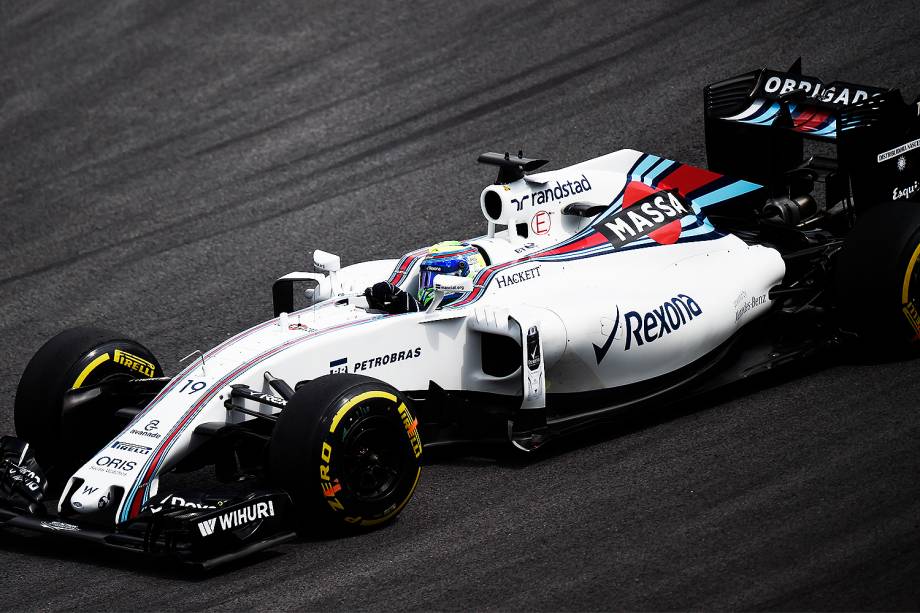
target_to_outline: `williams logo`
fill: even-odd
[[[685,294],[679,294],[661,306],[643,314],[633,310],[624,314],[624,321],[626,328],[626,341],[625,350],[629,350],[634,346],[641,346],[645,343],[651,343],[672,332],[676,332],[681,326],[687,325],[702,314],[702,309],[694,299]]]
[[[693,214],[692,209],[676,191],[657,191],[639,199],[632,200],[640,193],[652,189],[632,181],[628,186],[624,198],[623,208],[616,213],[597,224],[596,229],[616,248],[620,248],[638,239],[648,236],[660,244],[672,244],[679,238],[681,230],[680,218]]]

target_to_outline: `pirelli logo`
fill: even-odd
[[[113,361],[130,369],[136,371],[149,378],[155,377],[155,368],[154,364],[130,353],[117,349],[114,352]]]
[[[903,312],[916,333],[920,336],[920,313],[912,302],[903,306]]]
[[[152,448],[142,445],[121,441],[116,441],[109,447],[116,449],[145,455],[149,454]]]
[[[420,457],[422,453],[422,445],[418,429],[418,420],[412,418],[405,404],[401,403],[397,409],[402,420],[412,447],[414,454],[416,458]]]

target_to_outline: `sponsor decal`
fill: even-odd
[[[122,365],[132,370],[136,371],[149,378],[154,377],[155,371],[155,366],[150,362],[139,357],[116,348],[114,352],[113,361]]]
[[[106,456],[100,456],[90,468],[94,470],[111,474],[124,475],[134,470],[137,466],[137,462]]]
[[[131,429],[129,433],[150,438],[158,439],[162,436],[157,432],[159,424],[159,420],[151,420],[145,425],[143,430],[135,429]]]
[[[348,373],[348,361],[347,357],[343,357],[335,360],[330,361],[329,366],[329,374],[340,373]]]
[[[336,497],[336,493],[342,488],[337,479],[334,481],[330,480],[329,474],[332,455],[332,448],[330,444],[324,441],[321,451],[321,460],[320,469],[321,487],[327,503],[331,507],[333,511],[344,511],[344,506]]]
[[[407,432],[407,435],[413,448],[413,452],[416,458],[420,457],[422,450],[422,446],[418,429],[418,418],[412,419],[407,407],[402,402],[397,409],[399,413]]]
[[[197,524],[201,536],[206,537],[222,531],[228,531],[264,519],[276,516],[272,501],[256,503],[236,510],[227,512],[214,518],[203,520]]]
[[[550,187],[522,196],[520,199],[514,198],[510,201],[515,204],[517,211],[521,211],[527,204],[533,206],[561,200],[573,195],[590,191],[592,188],[590,182],[583,173],[580,179],[576,179],[565,181],[556,181],[554,187]]]
[[[520,247],[514,249],[515,254],[519,254],[525,252],[536,247],[536,244],[532,242],[528,242]]]
[[[530,370],[534,370],[538,369],[541,363],[541,359],[539,339],[539,333],[536,326],[531,326],[528,331],[526,340],[527,348],[527,353],[528,359],[527,363]]]
[[[903,305],[902,309],[910,324],[914,330],[917,336],[916,338],[920,338],[920,313],[915,305],[911,302],[910,302]]]
[[[912,185],[902,188],[894,187],[892,194],[892,200],[904,199],[908,199],[920,190],[920,182],[915,181]]]
[[[158,513],[162,511],[164,507],[176,507],[189,508],[203,510],[217,509],[219,506],[210,505],[199,502],[191,501],[186,500],[178,496],[173,495],[169,498],[164,500],[160,505],[150,505],[150,513]]]
[[[606,340],[603,346],[599,346],[593,343],[597,364],[599,365],[608,352],[611,346],[618,329],[619,329],[620,315],[619,309],[617,306],[613,328]]]
[[[532,217],[530,225],[532,232],[537,235],[545,235],[549,233],[551,226],[551,215],[546,211],[540,210]]]
[[[505,275],[498,277],[495,281],[498,288],[503,288],[509,286],[518,284],[535,278],[540,277],[540,267],[539,265],[523,271]]]
[[[292,331],[299,330],[304,331],[308,333],[312,333],[318,330],[305,324],[297,323],[288,325],[288,329]]]
[[[629,350],[635,346],[641,346],[646,343],[651,343],[689,324],[703,312],[698,303],[692,298],[685,294],[677,294],[677,296],[663,303],[660,307],[643,314],[636,311],[625,312],[624,319],[626,330],[626,339],[625,350]]]
[[[24,467],[9,463],[8,474],[11,480],[20,484],[32,492],[37,492],[41,487],[42,479],[34,472]]]
[[[267,393],[259,393],[255,395],[259,400],[269,404],[286,405],[287,401],[282,397],[275,395]]]
[[[693,214],[692,209],[676,190],[663,190],[654,192],[629,204],[625,195],[623,208],[597,225],[597,228],[615,248],[620,248],[638,239],[649,236],[661,244],[673,244],[680,235],[680,218]],[[637,186],[630,190],[635,194],[643,189]],[[631,183],[629,187],[633,187],[636,183]]]
[[[902,155],[898,157],[897,162],[897,169],[900,171],[904,171],[907,167],[907,160],[905,156]]]
[[[43,527],[49,529],[63,531],[80,531],[79,527],[73,524],[57,521],[43,521],[39,523]]]
[[[120,441],[115,441],[110,447],[114,449],[122,450],[145,455],[149,454],[152,448],[146,446]]]
[[[746,292],[742,291],[734,301],[734,305],[736,316],[736,323],[749,311],[767,303],[767,294],[751,297],[749,300]]]
[[[885,152],[881,153],[877,156],[877,162],[881,163],[893,158],[900,156],[905,153],[920,147],[920,139],[917,139],[901,145]]]
[[[912,299],[910,289],[910,285],[913,279],[916,279],[914,270],[920,261],[920,246],[919,244],[909,260],[903,281],[901,298],[902,304],[902,310],[916,335],[911,339],[915,342],[920,341],[920,313],[917,308],[916,299]]]
[[[98,491],[99,487],[92,487],[85,485],[84,485],[82,489],[82,494],[85,495],[90,495],[97,491]]]
[[[861,86],[838,81],[825,85],[819,79],[797,75],[792,75],[770,71],[764,71],[764,75],[767,76],[763,86],[763,91],[774,96],[781,96],[797,90],[805,92],[806,96],[821,102],[842,105],[854,104],[866,100],[870,97],[880,95],[885,90],[867,86]]]
[[[135,435],[142,436],[155,439],[159,439],[161,436],[159,433],[146,431],[144,430],[131,429],[129,432]]]
[[[435,289],[446,293],[455,292],[462,292],[467,290],[466,286],[464,282],[465,277],[457,277],[450,274],[449,279],[445,279],[442,275],[441,279],[436,278],[435,285]]]
[[[395,352],[367,359],[354,362],[354,368],[353,372],[365,371],[370,369],[420,357],[421,353],[421,347],[407,349],[403,351]]]

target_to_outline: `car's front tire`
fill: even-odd
[[[144,346],[115,332],[91,327],[78,327],[61,332],[45,343],[36,353],[25,368],[17,389],[14,404],[14,419],[17,436],[30,444],[40,465],[54,485],[58,485],[119,431],[120,425],[114,418],[110,407],[89,407],[76,413],[65,412],[63,404],[64,395],[69,390],[93,385],[113,377],[138,378],[162,377],[162,369],[153,354]]]
[[[331,374],[301,385],[287,404],[275,426],[269,447],[269,475],[274,484],[290,493],[295,506],[301,532],[311,532],[378,526],[393,520],[413,495],[420,477],[422,448],[417,421],[406,398],[393,387],[373,378],[352,374]]]

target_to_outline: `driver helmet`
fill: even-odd
[[[462,277],[473,277],[480,271],[486,267],[485,259],[476,247],[468,243],[457,241],[443,241],[431,247],[420,265],[418,292],[418,299],[422,306],[429,304],[434,295],[434,278],[438,275],[450,275]],[[445,295],[442,305],[461,297],[461,291],[451,294]]]

